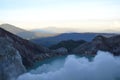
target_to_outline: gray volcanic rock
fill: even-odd
[[[19,53],[12,45],[8,39],[4,38],[0,38],[0,80],[16,80],[17,77],[22,74],[26,71],[24,65],[22,63],[22,59]]]
[[[76,48],[71,52],[79,54],[91,55],[95,55],[98,50],[107,51],[108,51],[114,54],[115,55],[120,55],[120,36],[119,35],[107,38],[108,37],[104,37],[100,35],[98,36],[97,36],[90,42],[86,42],[88,43],[83,44]]]
[[[83,40],[76,40],[78,41],[72,40],[67,40],[65,41],[61,41],[60,43],[50,46],[49,48],[53,50],[58,49],[62,47],[66,48],[68,52],[72,52],[70,51],[77,47],[87,42]]]
[[[120,55],[120,35],[116,36],[114,36],[107,39],[106,41],[109,45],[110,50],[113,54],[114,52],[114,55]]]
[[[10,40],[9,41],[16,50],[18,50],[22,58],[23,62],[23,65],[24,63],[25,67],[29,67],[33,65],[35,61],[36,57],[38,57],[38,55],[42,57],[45,57],[43,56],[45,52],[46,53],[50,53],[50,50],[49,49],[45,47],[39,46],[27,40],[21,38],[5,30],[1,28],[0,29],[0,37],[3,38]]]
[[[48,48],[35,44],[27,40],[21,38],[5,30],[1,28],[0,29],[0,36],[1,38],[5,38],[5,39],[9,40],[9,41],[13,47],[14,48],[19,51],[20,55],[21,55],[23,64],[27,69],[33,66],[36,61],[41,61],[41,60],[55,56],[63,55],[60,53],[62,52],[57,53],[56,51],[49,50]]]
[[[68,54],[68,50],[66,48],[62,47],[60,48],[59,48],[55,50],[52,50],[56,53],[63,54]]]

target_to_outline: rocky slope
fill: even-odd
[[[2,28],[12,33],[25,39],[33,39],[35,37],[36,39],[36,35],[35,34],[31,32],[17,27],[9,24],[2,24],[1,23],[0,28]]]
[[[22,74],[26,71],[24,65],[22,63],[22,59],[18,51],[14,48],[10,42],[10,40],[5,38],[0,38],[0,80],[16,80],[17,77]]]
[[[92,55],[97,54],[95,53],[99,50],[108,51],[114,54],[115,55],[120,55],[120,35],[118,35],[111,37],[108,38],[100,35],[98,36],[97,36],[90,42],[86,42],[88,43],[83,44],[76,48],[72,51],[73,53],[82,54],[88,55]]]
[[[33,62],[34,64],[36,57],[37,59],[38,54],[41,58],[41,59],[47,56],[43,55],[44,54],[50,53],[50,50],[47,48],[40,46],[37,45],[28,41],[28,40],[23,39],[7,31],[1,28],[0,29],[0,37],[4,38],[9,40],[13,47],[17,50],[18,50],[22,58],[23,62],[23,64],[27,67],[31,66],[32,64],[33,66]]]
[[[39,38],[44,37],[48,37],[58,35],[56,33],[54,34],[44,32],[40,31],[36,31],[32,30],[31,31],[25,30],[10,24],[2,24],[1,23],[0,28],[2,28],[16,35],[28,40]]]
[[[66,48],[70,53],[71,51],[71,50],[79,46],[80,45],[84,44],[85,43],[87,42],[83,40],[76,40],[78,41],[72,40],[65,40],[67,41],[62,41],[55,45],[50,46],[49,48],[54,50],[62,47]]]

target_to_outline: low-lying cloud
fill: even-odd
[[[42,66],[41,65],[38,69],[34,70],[31,71],[20,76],[17,80],[120,80],[120,59],[119,57],[115,57],[108,52],[106,52],[98,51],[98,54],[94,57],[92,61],[88,61],[90,60],[84,57],[80,58],[79,58],[73,55],[68,56],[65,60],[65,61],[61,63],[61,61],[54,62],[56,63],[54,64],[46,64]]]

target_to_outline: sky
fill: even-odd
[[[119,29],[120,29],[120,0],[0,0],[0,24],[5,23],[7,23],[12,24],[21,28],[29,30],[36,29],[47,28],[54,27],[58,29],[60,29],[58,28],[67,29],[64,31],[68,31],[73,29],[74,31],[83,32],[92,32],[113,30],[116,31]]]

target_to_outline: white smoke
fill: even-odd
[[[25,74],[21,75],[17,80],[120,80],[120,59],[119,57],[115,57],[109,53],[107,52],[98,51],[98,54],[96,55],[92,61],[90,61],[86,58],[85,57],[79,58],[73,55],[68,56],[65,60],[66,61],[61,63],[59,60],[57,63],[53,64],[46,64],[42,66],[41,66],[37,69]],[[61,65],[59,66],[54,66],[56,65]]]

